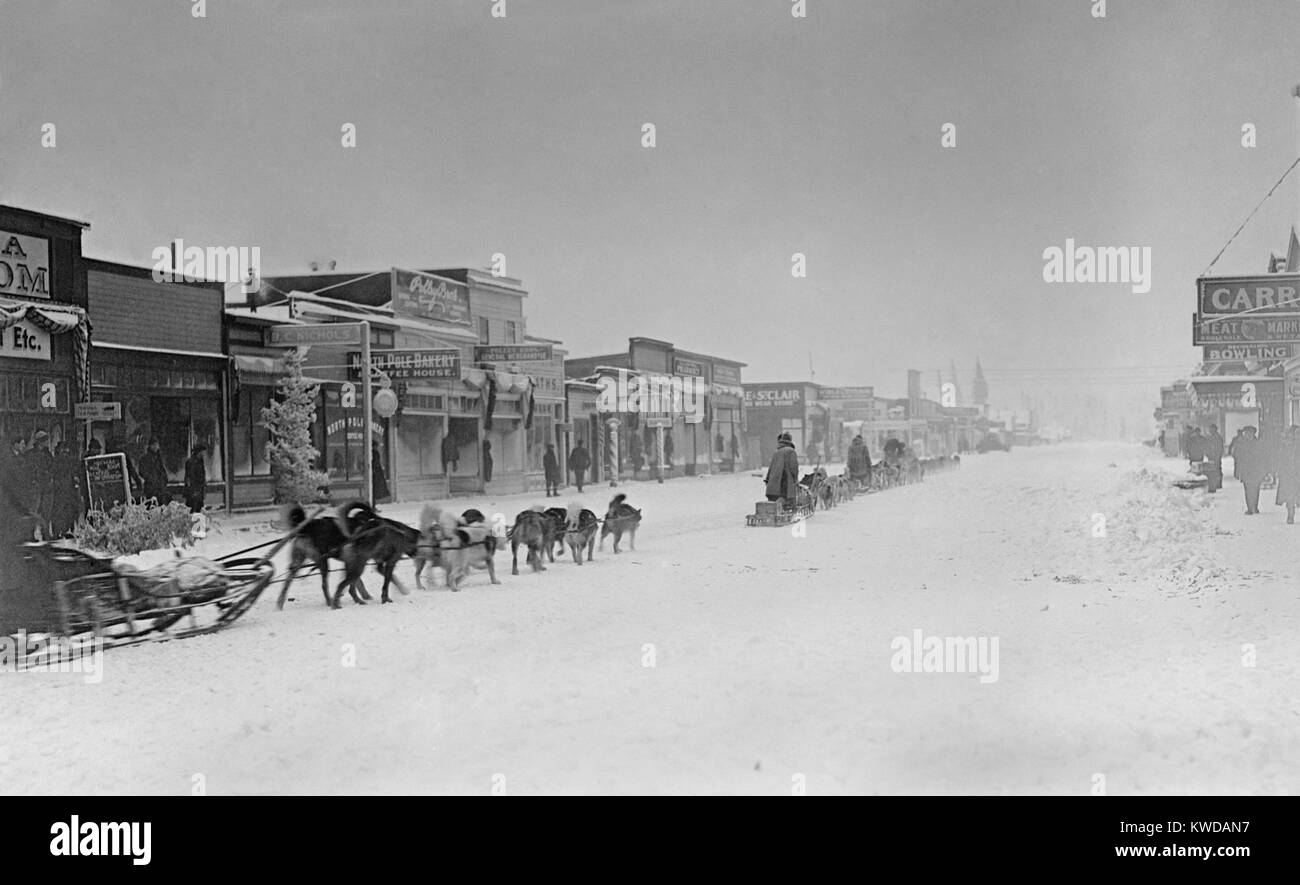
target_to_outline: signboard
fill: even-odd
[[[1289,343],[1271,344],[1210,345],[1203,348],[1203,357],[1206,362],[1242,361],[1261,362],[1289,360],[1300,354],[1300,345]]]
[[[52,359],[50,334],[25,321],[22,321],[0,331],[0,357],[48,361]],[[0,272],[0,278],[4,273]]]
[[[721,364],[714,363],[713,368],[713,382],[716,384],[723,384],[739,388],[741,386],[740,373],[738,368]]]
[[[819,387],[819,398],[823,400],[872,400],[874,396],[874,387]]]
[[[673,374],[688,376],[702,377],[704,374],[704,365],[696,361],[679,358],[674,358],[673,367]]]
[[[803,385],[745,385],[744,390],[744,400],[746,408],[755,409],[782,407],[803,407]]]
[[[1282,378],[1259,378],[1252,380],[1215,381],[1198,379],[1191,382],[1195,405],[1199,410],[1219,409],[1242,410],[1251,410],[1260,408],[1265,397],[1277,397],[1282,391]]]
[[[83,462],[86,476],[90,510],[107,510],[118,503],[129,503],[131,499],[126,457],[124,453],[111,454],[86,457]]]
[[[361,345],[362,326],[357,323],[327,323],[323,324],[291,325],[279,325],[268,327],[266,342],[267,346],[278,347],[289,347],[317,345]]]
[[[90,421],[113,421],[122,419],[122,407],[120,402],[83,402],[74,404],[74,419]]]
[[[474,361],[494,363],[553,361],[553,346],[548,343],[538,345],[479,345],[474,347]]]
[[[1300,342],[1300,316],[1270,316],[1251,315],[1239,318],[1207,319],[1193,315],[1193,345],[1255,343]]]
[[[1202,315],[1266,314],[1300,314],[1300,274],[1270,274],[1258,276],[1213,278],[1202,278],[1197,281],[1199,310]]]
[[[570,422],[554,422],[554,430],[559,433],[563,433],[572,432],[573,428],[573,424]]]
[[[643,424],[649,429],[660,428],[671,429],[674,420],[670,417],[658,416],[646,417]]]
[[[394,268],[392,272],[391,290],[393,313],[442,322],[470,326],[471,322],[469,290],[466,285],[434,275]]]
[[[461,376],[460,351],[455,349],[435,349],[380,352],[371,352],[372,369],[383,373],[395,381],[459,380]],[[361,353],[351,351],[348,355],[349,376],[354,379],[361,378]]]
[[[0,230],[0,294],[23,298],[53,299],[49,290],[50,280],[48,253],[48,243],[47,239],[24,236]]]

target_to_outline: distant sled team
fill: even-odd
[[[345,590],[358,605],[372,599],[361,578],[366,565],[372,561],[383,578],[381,602],[390,603],[389,589],[392,584],[404,595],[410,593],[394,573],[399,562],[407,556],[414,561],[416,586],[422,589],[425,567],[444,570],[447,589],[459,591],[466,576],[485,569],[492,584],[501,584],[496,575],[494,558],[498,548],[508,541],[512,551],[512,575],[518,575],[518,550],[525,548],[526,562],[534,572],[545,571],[545,560],[551,562],[567,548],[576,565],[593,560],[595,549],[603,549],[604,538],[613,534],[615,554],[625,534],[633,551],[642,511],[628,504],[624,493],[613,498],[603,519],[574,502],[567,508],[544,508],[539,504],[518,514],[503,538],[496,535],[480,510],[469,509],[458,515],[431,504],[423,507],[418,528],[384,517],[364,501],[351,501],[330,514],[310,517],[299,504],[287,508],[284,515],[289,528],[290,563],[276,605],[282,610],[294,578],[311,566],[319,573],[326,604],[339,609]],[[342,565],[343,578],[332,595],[328,586],[332,560]]]

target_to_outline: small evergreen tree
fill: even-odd
[[[316,414],[315,406],[319,385],[309,382],[303,375],[304,356],[298,349],[289,349],[284,358],[286,374],[278,383],[279,397],[262,410],[262,423],[270,431],[271,439],[268,445],[268,457],[273,477],[276,503],[305,502],[314,501],[322,497],[322,489],[328,485],[328,475],[315,468],[321,453],[312,444],[310,430]]]

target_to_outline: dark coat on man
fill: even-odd
[[[1211,432],[1203,437],[1205,458],[1210,461],[1221,461],[1224,454],[1224,443],[1222,437],[1217,430],[1217,428],[1212,427]]]
[[[558,482],[560,478],[558,459],[554,448],[548,446],[543,458],[543,463],[545,478],[548,482]]]
[[[160,451],[147,450],[140,461],[140,473],[143,484],[143,497],[146,499],[155,498],[160,505],[166,505],[170,500],[167,472]]]
[[[206,493],[206,466],[204,458],[205,449],[196,449],[187,460],[185,464],[184,484],[185,502],[192,512],[199,512],[203,510]]]
[[[861,437],[855,437],[849,448],[847,459],[847,464],[851,478],[857,479],[864,478],[870,474],[872,466],[868,448]]]
[[[586,471],[590,465],[590,458],[588,452],[580,442],[574,448],[569,455],[568,464],[569,468],[575,472]]]
[[[391,495],[387,477],[382,462],[381,453],[377,447],[372,449],[371,467],[372,479],[372,493],[376,501],[388,499]]]
[[[1280,505],[1287,504],[1294,506],[1300,505],[1300,437],[1289,435],[1281,441],[1277,451],[1274,468],[1277,479],[1276,504]]]
[[[771,498],[793,499],[798,482],[798,457],[793,443],[788,441],[780,441],[772,458],[766,478],[766,494]]]
[[[1234,447],[1234,457],[1237,467],[1237,474],[1243,483],[1249,485],[1256,485],[1260,484],[1269,471],[1269,460],[1267,448],[1262,441],[1255,437],[1246,437],[1238,440]]]
[[[1194,430],[1188,435],[1187,448],[1187,455],[1190,462],[1200,462],[1204,460],[1206,448],[1206,439],[1198,430]]]
[[[452,434],[448,433],[443,439],[441,445],[441,459],[443,471],[447,473],[447,467],[449,463],[454,465],[458,470],[459,452],[459,446],[457,440]]]

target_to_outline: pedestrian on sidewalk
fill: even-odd
[[[207,449],[205,444],[199,443],[194,448],[190,456],[185,463],[184,476],[184,500],[192,513],[202,512],[205,504],[207,475],[206,471],[205,454]]]
[[[1239,467],[1239,474],[1244,490],[1247,516],[1258,514],[1258,502],[1261,485],[1268,472],[1268,460],[1267,453],[1260,440],[1256,436],[1256,428],[1249,426],[1243,429],[1243,437],[1235,446],[1236,457]]]
[[[1209,466],[1207,473],[1209,480],[1208,491],[1212,493],[1222,488],[1222,460],[1224,452],[1224,444],[1217,425],[1211,425],[1208,433],[1204,439],[1204,453]]]
[[[543,460],[547,497],[559,496],[558,485],[560,477],[559,466],[554,444],[546,443],[546,450]]]
[[[1199,464],[1204,461],[1206,440],[1198,427],[1194,427],[1189,431],[1187,445],[1187,455],[1190,467]]]
[[[575,445],[569,456],[568,465],[573,472],[578,492],[582,493],[583,489],[585,472],[590,467],[590,459],[587,451],[580,440]]]
[[[1242,438],[1242,429],[1239,428],[1236,433],[1233,439],[1228,445],[1226,451],[1228,456],[1234,458],[1234,479],[1240,479],[1239,470],[1236,460],[1236,446]]]
[[[375,503],[385,502],[391,497],[391,493],[386,472],[383,465],[381,448],[378,441],[372,441],[371,471],[372,475],[372,493]]]
[[[449,430],[442,440],[440,452],[441,456],[442,469],[444,473],[450,473],[458,470],[459,450],[459,445],[454,435]],[[448,471],[448,465],[452,467]]]
[[[147,448],[141,459],[139,468],[142,479],[144,500],[154,499],[161,507],[171,502],[168,490],[168,478],[166,468],[160,450],[158,439],[154,438],[148,442]]]
[[[1286,507],[1288,524],[1294,524],[1295,508],[1300,502],[1300,426],[1293,426],[1284,431],[1278,450],[1274,470],[1277,480],[1276,503]]]

